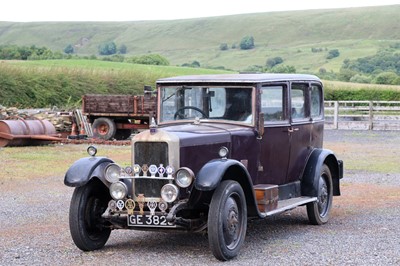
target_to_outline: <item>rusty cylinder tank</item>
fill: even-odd
[[[52,140],[54,140],[54,136],[56,136],[56,131],[54,126],[49,121],[45,120],[24,120],[0,120],[0,147],[11,146],[17,146],[40,145],[45,144]]]

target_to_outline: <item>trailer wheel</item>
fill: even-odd
[[[113,120],[106,118],[100,117],[102,118],[99,118],[95,119],[92,125],[93,131],[93,136],[96,138],[107,140],[114,138],[116,131],[116,126]]]

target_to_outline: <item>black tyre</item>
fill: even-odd
[[[84,251],[90,251],[102,248],[107,241],[111,232],[111,228],[107,227],[108,223],[101,217],[102,213],[106,210],[110,198],[108,190],[99,180],[92,180],[87,184],[74,190],[70,206],[69,219],[70,232],[75,245],[80,249]]]
[[[332,206],[333,192],[332,182],[332,178],[330,170],[328,166],[324,164],[322,167],[319,179],[318,190],[318,199],[316,202],[308,203],[307,206],[307,212],[310,223],[314,225],[320,225],[325,223],[329,220],[330,212]]]
[[[208,235],[209,243],[212,253],[218,260],[225,261],[233,258],[237,256],[245,238],[247,225],[247,209],[245,197],[242,187],[235,181],[227,180],[222,182],[214,192],[211,202],[208,215]]]
[[[93,136],[96,138],[107,140],[113,139],[116,133],[116,126],[113,120],[106,118],[100,117],[102,118],[99,118],[95,119],[92,125],[93,132]]]

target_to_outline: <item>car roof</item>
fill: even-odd
[[[322,82],[318,77],[314,75],[304,74],[287,74],[265,73],[261,73],[259,74],[223,74],[201,75],[197,75],[179,76],[159,79],[157,82],[159,84],[174,83],[262,83],[267,82],[290,81],[313,81]]]

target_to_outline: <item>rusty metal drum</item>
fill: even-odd
[[[45,120],[22,120],[0,120],[0,147],[11,146],[18,146],[39,145],[48,143],[50,141],[58,140],[55,128],[49,121]]]

